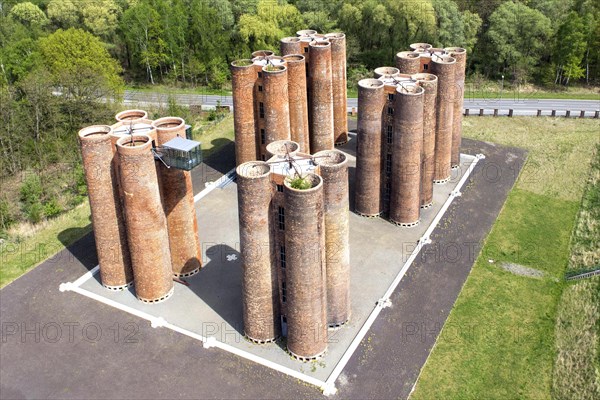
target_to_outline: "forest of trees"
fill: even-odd
[[[428,42],[436,46],[463,46],[469,50],[468,75],[494,80],[503,75],[514,83],[531,82],[546,86],[597,85],[600,81],[600,3],[596,0],[376,0],[112,0],[0,0],[0,180],[27,171],[34,171],[22,185],[18,207],[0,193],[0,232],[21,215],[34,222],[70,207],[39,180],[40,172],[66,169],[70,177],[65,184],[72,193],[69,202],[81,201],[82,185],[75,131],[84,125],[99,121],[107,121],[113,111],[110,103],[98,102],[99,98],[119,98],[126,84],[139,85],[161,84],[173,87],[228,87],[230,61],[248,57],[251,51],[259,49],[278,49],[280,37],[294,35],[297,30],[308,28],[322,32],[341,31],[347,34],[348,80],[350,86],[375,67],[392,64],[394,54],[414,42]]]

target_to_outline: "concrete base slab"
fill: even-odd
[[[75,282],[61,286],[63,290],[72,290],[150,321],[153,327],[166,327],[200,340],[205,347],[218,347],[318,386],[327,394],[335,393],[335,381],[382,309],[391,305],[390,297],[421,248],[430,243],[429,236],[454,198],[461,195],[460,190],[480,157],[461,155],[461,168],[455,170],[449,182],[434,187],[434,201],[432,207],[422,210],[420,224],[410,228],[403,228],[379,218],[366,218],[350,213],[351,282],[352,318],[340,329],[329,331],[328,350],[321,359],[307,363],[298,362],[286,352],[284,341],[260,345],[247,341],[243,335],[241,273],[239,246],[237,205],[237,189],[235,183],[224,180],[222,185],[215,185],[196,197],[197,213],[203,250],[204,266],[200,273],[186,280],[190,286],[176,284],[174,295],[165,302],[157,304],[143,304],[134,297],[134,289],[118,292],[109,291],[102,287],[97,274],[89,273]],[[351,194],[353,191],[355,157],[348,151],[350,172]]]

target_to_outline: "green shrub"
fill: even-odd
[[[31,223],[36,224],[40,222],[42,218],[44,210],[44,208],[40,202],[36,202],[29,205],[25,208],[25,211],[27,218]]]
[[[39,203],[41,196],[42,198],[43,191],[41,181],[39,175],[35,174],[27,174],[20,188],[20,199],[26,206],[31,205],[35,203]]]
[[[7,201],[3,199],[1,200],[0,201],[0,231],[5,231],[14,221],[13,216],[10,209],[10,205],[8,201]]]
[[[295,189],[300,190],[306,190],[311,188],[311,184],[308,180],[303,177],[299,176],[297,176],[290,181],[290,186]]]
[[[74,194],[83,198],[87,195],[87,186],[84,171],[82,165],[78,164],[75,168],[74,173],[75,183],[74,181],[75,187]]]
[[[43,204],[44,214],[47,218],[51,218],[56,216],[60,214],[63,210],[62,208],[58,202],[55,198],[52,198]]]

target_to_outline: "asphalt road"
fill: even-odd
[[[564,116],[567,110],[571,111],[571,117],[578,117],[583,109],[586,113],[585,117],[592,117],[596,111],[600,110],[600,98],[596,100],[537,99],[529,99],[525,93],[508,92],[501,98],[473,98],[466,94],[464,108],[469,109],[471,114],[478,114],[480,109],[485,109],[484,114],[492,114],[494,109],[498,109],[499,115],[507,115],[509,109],[513,109],[513,116],[529,116],[536,115],[538,110],[542,110],[542,115],[550,115],[552,110],[557,110],[557,116]],[[146,105],[167,104],[171,95],[180,105],[212,106],[220,105],[232,107],[232,96],[194,94],[176,94],[158,93],[126,90],[124,97],[124,103],[131,104]],[[357,107],[357,98],[348,98],[348,111]]]

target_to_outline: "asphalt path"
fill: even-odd
[[[485,109],[484,114],[492,114],[494,109],[498,109],[499,115],[507,115],[510,108],[515,116],[528,116],[537,115],[537,110],[542,110],[542,115],[550,115],[552,110],[556,110],[558,116],[564,116],[568,109],[571,113],[571,117],[579,117],[581,111],[585,111],[587,117],[593,117],[596,111],[600,111],[600,97],[596,100],[543,99],[529,99],[527,93],[506,92],[501,98],[474,98],[466,94],[464,105],[465,109],[469,109],[470,114],[478,114],[480,109]],[[223,95],[163,93],[129,90],[125,90],[124,101],[127,104],[148,105],[167,104],[171,96],[179,105],[213,107],[219,105],[232,107],[232,97]],[[347,98],[348,112],[357,107],[357,98]]]

